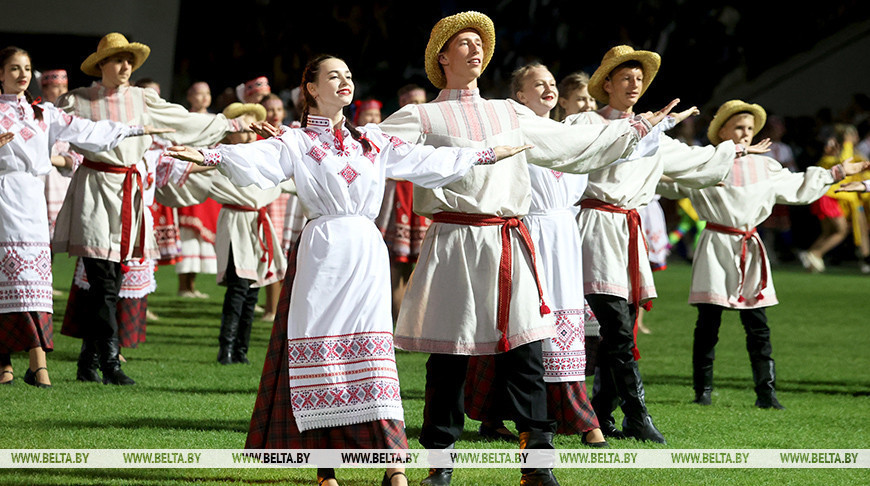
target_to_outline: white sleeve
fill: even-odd
[[[205,157],[204,165],[215,166],[236,185],[242,187],[254,184],[263,189],[269,189],[277,186],[294,175],[294,163],[302,158],[299,141],[295,138],[299,136],[299,130],[287,130],[280,136],[245,144],[227,145],[220,145],[213,149],[207,149],[201,151]]]
[[[50,104],[42,105],[44,118],[47,118],[49,139],[50,143],[60,140],[67,142],[86,151],[93,152],[100,152],[114,149],[125,137],[144,134],[143,127],[128,126],[121,123],[109,120],[94,121],[71,115],[60,110]]]

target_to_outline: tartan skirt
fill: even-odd
[[[46,312],[31,311],[27,312],[0,313],[0,354],[8,354],[14,352],[27,351],[33,348],[40,347],[47,352],[53,351],[53,333],[52,314]]]
[[[557,422],[557,433],[566,435],[581,434],[600,426],[590,403],[586,388],[586,383],[581,381],[572,382],[546,383],[548,406],[548,415]],[[499,396],[501,388],[495,368],[495,359],[491,356],[475,356],[470,358],[466,377],[464,402],[466,415],[471,419],[487,422],[499,421],[504,418],[497,408],[502,401]]]
[[[296,271],[297,243],[288,257],[288,266],[282,288],[255,404],[245,445],[246,449],[335,449],[339,448],[362,449],[407,449],[408,445],[403,422],[395,420],[381,420],[345,426],[313,429],[302,432],[298,430],[290,401],[287,332],[290,298]]]
[[[139,298],[118,298],[116,317],[118,328],[119,345],[124,348],[136,348],[138,344],[146,341],[146,326],[147,296]],[[81,288],[73,282],[70,289],[67,305],[61,330],[61,334],[72,337],[82,339],[87,337],[87,331],[83,327],[89,318],[88,305],[88,290]]]

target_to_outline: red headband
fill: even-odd
[[[68,84],[68,76],[66,70],[60,69],[56,70],[50,70],[43,72],[40,81],[41,86]]]

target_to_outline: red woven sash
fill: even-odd
[[[248,212],[258,212],[257,220],[258,228],[257,235],[260,246],[264,254],[260,261],[267,263],[267,272],[264,278],[270,278],[273,274],[271,270],[274,257],[274,251],[273,238],[270,224],[268,224],[268,215],[266,206],[258,209],[252,207],[228,204],[223,204],[223,208],[239,211]]]
[[[740,278],[738,302],[744,302],[743,292],[745,283],[746,265],[747,247],[749,240],[753,241],[758,245],[761,262],[761,279],[759,284],[755,291],[756,299],[761,301],[764,297],[762,291],[767,285],[767,270],[766,255],[760,238],[755,228],[748,230],[743,230],[710,222],[707,222],[705,228],[712,231],[741,237]]]
[[[635,209],[628,210],[596,199],[586,199],[581,202],[581,208],[621,214],[626,215],[629,233],[628,262],[629,279],[631,288],[629,301],[635,306],[636,316],[633,328],[634,342],[633,353],[636,360],[640,359],[640,354],[637,345],[637,315],[640,311],[641,291],[641,278],[638,241],[642,228],[640,216]],[[642,307],[647,311],[651,310],[652,302],[647,302]],[[645,250],[648,255],[648,247],[644,237]]]
[[[124,174],[125,178],[122,185],[121,230],[121,239],[120,260],[123,268],[123,262],[130,259],[132,250],[131,246],[132,234],[134,183],[138,186],[140,197],[143,197],[143,187],[140,173],[135,166],[129,167],[117,166],[84,159],[82,165],[96,171],[115,174]],[[140,217],[139,242],[140,250],[144,257],[145,251],[145,226],[144,203],[142,199],[143,211]]]
[[[542,288],[537,271],[534,247],[531,237],[525,225],[517,217],[502,217],[489,215],[447,212],[441,212],[433,215],[433,222],[473,226],[501,226],[502,242],[502,249],[499,268],[498,287],[497,328],[502,334],[498,344],[499,351],[509,351],[510,345],[507,337],[509,319],[512,283],[512,263],[511,228],[516,228],[519,232],[521,242],[528,252],[532,261],[533,270],[539,294],[541,316],[551,313],[544,301]]]

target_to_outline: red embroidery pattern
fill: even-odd
[[[314,159],[319,165],[326,156],[326,152],[319,147],[315,146],[308,151],[307,155]]]
[[[203,150],[202,152],[204,157],[203,166],[215,166],[221,163],[222,157],[218,150]]]
[[[392,338],[388,334],[364,335],[349,336],[337,340],[321,341],[288,341],[288,357],[290,366],[317,364],[326,364],[337,361],[354,361],[360,359],[380,358],[387,357],[392,358],[394,352]]]
[[[7,130],[14,124],[14,120],[7,116],[8,117],[4,117],[2,121],[0,121],[0,126]]]
[[[26,271],[31,271],[36,273],[39,280],[51,281],[51,257],[48,245],[44,245],[46,248],[38,250],[36,254],[31,256],[21,255],[16,247],[8,247],[5,254],[0,262],[0,271],[10,280],[17,280],[22,273]]]
[[[46,123],[42,120],[39,120],[37,124],[43,132],[46,132],[48,127]]]
[[[477,152],[477,159],[474,165],[488,165],[493,164],[497,161],[496,156],[494,150],[490,148],[486,150]]]
[[[358,177],[360,173],[355,170],[348,164],[338,174],[342,176],[346,181],[349,186]]]
[[[553,378],[580,377],[585,376],[586,361],[585,350],[579,351],[552,353],[544,352],[543,358],[543,362],[545,370],[544,376]]]
[[[10,108],[11,107],[7,104],[3,103],[4,104],[0,104],[0,111],[5,112],[9,110]]]
[[[562,172],[556,171],[551,169],[551,172],[557,181],[561,179],[561,177],[565,174]]]
[[[33,137],[34,135],[33,131],[28,128],[29,127],[24,127],[21,131],[20,129],[19,135],[26,141]]]
[[[70,115],[66,113],[62,113],[62,118],[67,125],[71,124],[73,120],[73,117]]]
[[[373,151],[369,151],[364,154],[370,161],[373,165],[374,164],[376,156],[374,152]]]
[[[304,128],[303,131],[312,141],[314,141],[318,139],[318,133],[314,130],[308,128]]]
[[[370,382],[333,386],[325,389],[305,390],[291,390],[293,409],[298,411],[313,410],[326,408],[341,407],[360,405],[375,401],[379,402],[386,401],[400,401],[399,385],[397,382],[377,380]]]
[[[405,142],[401,139],[397,137],[393,136],[390,136],[390,142],[393,146],[395,148],[401,147],[401,146],[405,145]]]
[[[556,319],[556,336],[552,338],[553,343],[560,349],[564,351],[569,350],[575,347],[575,342],[579,343],[583,341],[583,322],[581,316],[581,311],[578,309],[571,309],[567,310],[558,310],[553,312]]]

